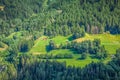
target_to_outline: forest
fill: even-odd
[[[92,80],[90,79],[97,80],[95,79],[102,80],[118,80],[120,79],[119,75],[120,77],[120,49],[116,51],[116,53],[115,58],[107,64],[100,63],[96,63],[92,62],[92,63],[88,65],[83,68],[77,68],[74,66],[67,66],[66,68],[66,64],[65,62],[61,63],[55,62],[57,61],[52,61],[52,62],[48,60],[47,61],[41,60],[40,61],[35,58],[28,55],[23,55],[19,56],[18,61],[14,61],[12,64],[4,65],[5,64],[0,65],[0,75],[1,73],[0,79],[3,80],[54,80],[52,79],[57,80]],[[4,77],[5,76],[7,77]]]
[[[84,30],[85,31],[89,33],[95,33],[93,34],[102,33],[105,31],[108,31],[113,34],[119,34],[120,32],[120,21],[119,17],[120,17],[119,13],[120,13],[119,7],[120,5],[120,1],[116,0],[105,0],[107,1],[101,0],[58,0],[59,1],[51,0],[25,0],[27,1],[21,0],[1,0],[0,3],[1,6],[4,6],[4,10],[2,11],[1,9],[0,14],[0,18],[1,16],[0,22],[1,26],[0,29],[1,35],[3,32],[6,36],[7,35],[15,31],[21,31],[26,30],[32,33],[35,31],[39,31],[42,34],[50,36],[63,35],[68,35],[72,33],[76,34],[79,37],[85,36],[83,34]]]
[[[0,80],[120,80],[120,23],[120,0],[0,0]]]

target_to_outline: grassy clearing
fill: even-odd
[[[65,44],[67,40],[68,41],[72,41],[71,35],[65,37],[63,36],[57,36],[53,38],[50,39],[49,37],[45,36],[43,36],[38,39],[34,42],[35,44],[29,52],[27,52],[27,53],[31,52],[30,53],[39,55],[40,54],[56,54],[54,55],[59,54],[67,54],[65,53],[73,54],[73,58],[71,59],[50,59],[52,60],[56,60],[60,62],[64,62],[65,61],[68,67],[70,65],[72,66],[83,67],[88,64],[92,62],[93,60],[93,62],[97,62],[102,61],[100,60],[95,58],[94,59],[89,56],[85,59],[83,60],[77,59],[81,57],[81,55],[76,53],[77,52],[67,49],[63,49],[53,50],[49,52],[46,51],[46,45],[48,45],[50,40],[52,40],[58,45],[62,43]],[[74,40],[74,41],[81,42],[85,40],[94,40],[95,38],[99,38],[101,40],[101,44],[105,46],[106,50],[111,54],[114,54],[116,50],[116,49],[120,48],[120,35],[113,35],[105,33],[106,34],[86,34],[86,36],[85,37]],[[16,32],[14,33],[13,33],[6,38],[13,38],[14,35],[18,37],[23,37],[21,36],[22,32]],[[102,60],[105,63],[106,63],[111,60],[111,57],[110,56],[104,60]],[[0,50],[4,50],[8,47],[6,44],[4,48],[0,48]]]
[[[96,59],[87,58],[87,59],[82,60],[70,59],[57,59],[57,61],[62,62],[66,62],[66,65],[69,66],[84,67],[86,65],[91,63],[92,62],[98,62],[100,60]]]
[[[66,37],[62,36],[58,36],[54,38],[51,39],[46,36],[43,36],[41,37],[35,41],[35,45],[33,47],[30,51],[31,53],[36,54],[36,53],[39,54],[48,53],[46,50],[46,46],[48,45],[50,40],[52,40],[58,45],[62,43],[66,43],[64,42],[68,41],[69,36]]]
[[[46,46],[49,42],[48,38],[47,40],[43,40],[45,37],[46,39],[46,36],[42,36],[44,37],[41,37],[35,41],[35,44],[30,51],[30,52],[34,54],[34,53],[37,54],[35,53],[39,54],[37,53],[41,54],[42,52],[42,54],[48,52],[46,50]]]
[[[77,54],[77,52],[67,49],[60,49],[56,50],[53,50],[48,53],[49,54],[67,54],[65,53],[73,54]]]
[[[85,37],[74,40],[74,41],[81,42],[85,40],[95,40],[93,39],[97,38],[101,40],[101,44],[105,46],[105,47],[108,52],[108,53],[113,54],[115,54],[116,50],[116,49],[120,48],[120,35],[113,35],[106,33],[102,34],[93,34],[95,35],[91,34],[86,34],[86,36]],[[48,53],[46,50],[46,44],[47,46],[50,40],[51,40],[56,41],[54,42],[58,45],[62,43],[64,44],[66,41],[70,41],[70,39],[71,41],[70,36],[65,37],[63,36],[58,36],[51,39],[50,39],[46,36],[43,36],[41,37],[35,41],[35,45],[33,47],[30,52],[32,53],[39,54],[44,53]],[[55,52],[53,53],[63,52],[65,51],[60,51],[56,50],[52,52]],[[47,38],[45,41],[44,38]]]
[[[102,34],[93,34],[95,35],[91,34],[93,35],[89,34],[86,34],[86,36],[82,38],[77,39],[74,41],[81,42],[85,40],[95,40],[93,39],[97,38],[101,40],[101,44],[105,46],[106,50],[111,54],[115,54],[116,50],[116,49],[120,48],[120,35],[113,35],[106,33]]]
[[[95,58],[91,58],[89,54],[88,57],[85,59],[79,59],[81,58],[81,54],[77,54],[77,53],[68,49],[61,49],[57,50],[53,50],[46,54],[54,54],[52,55],[60,54],[67,54],[65,53],[73,54],[73,58],[69,59],[48,59],[52,61],[55,60],[59,62],[66,62],[66,65],[69,66],[83,67],[87,65],[88,64],[90,64],[92,62],[99,62],[100,60]]]
[[[55,60],[59,62],[66,62],[66,65],[69,66],[83,67],[87,65],[88,64],[90,64],[92,62],[98,62],[101,60],[94,58],[89,57],[92,55],[87,55],[89,56],[85,59],[79,59],[81,58],[81,54],[77,54],[77,53],[68,49],[63,49],[65,50],[62,49],[58,49],[60,50],[53,50],[46,54],[54,54],[52,55],[60,54],[67,54],[65,53],[73,54],[73,58],[69,59],[48,59],[52,61]]]
[[[59,62],[66,62],[66,65],[69,66],[83,67],[86,65],[91,63],[92,62],[99,62],[101,60],[97,59],[94,58],[93,60],[92,58],[88,56],[87,58],[82,60],[78,58],[82,57],[81,56],[81,54],[74,54],[74,57],[71,59],[50,59],[53,60],[57,60]]]
[[[98,62],[102,60],[100,60],[95,58],[91,58],[90,55],[87,57],[88,58],[83,60],[77,59],[81,57],[81,55],[76,53],[77,52],[72,51],[68,49],[63,49],[53,50],[49,52],[46,51],[46,45],[48,45],[49,41],[52,40],[58,45],[62,43],[63,43],[63,44],[67,42],[65,41],[72,41],[71,36],[71,35],[66,37],[62,36],[58,36],[51,39],[50,40],[47,36],[43,36],[38,39],[35,41],[35,45],[33,47],[30,52],[34,54],[44,54],[42,53],[46,54],[44,53],[51,54],[64,54],[66,53],[73,54],[73,58],[71,59],[50,59],[52,60],[56,60],[60,62],[66,62],[67,66],[71,65],[72,66],[83,67],[88,64],[92,62],[92,61],[94,62]],[[86,34],[86,36],[85,37],[74,40],[74,41],[81,42],[85,40],[93,40],[97,38],[101,40],[101,44],[105,46],[106,50],[111,54],[114,54],[117,48],[120,48],[120,35],[113,35],[105,33],[106,34],[93,34],[95,35],[90,34]],[[106,63],[111,60],[111,56],[110,56],[104,60],[101,61],[105,63]],[[45,41],[44,38],[47,38]]]

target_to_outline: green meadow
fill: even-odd
[[[48,36],[44,36],[40,37],[36,40],[34,41],[34,45],[28,53],[27,51],[28,55],[30,53],[36,56],[42,54],[50,54],[54,55],[59,54],[67,54],[65,53],[72,54],[73,56],[73,58],[69,59],[50,59],[52,60],[56,60],[60,62],[66,62],[67,66],[71,65],[74,66],[83,67],[87,64],[92,63],[90,62],[95,62],[104,61],[102,62],[106,63],[111,60],[111,55],[115,54],[116,50],[116,49],[120,48],[120,35],[112,35],[108,33],[100,34],[88,34],[86,33],[85,37],[73,40],[72,40],[71,35],[67,36],[57,36],[53,38],[49,38]],[[101,40],[101,45],[104,45],[106,50],[107,50],[109,54],[108,58],[104,59],[105,60],[101,60],[94,58],[92,58],[89,54],[86,59],[83,60],[79,59],[81,56],[81,54],[77,54],[77,52],[67,49],[62,49],[52,50],[48,52],[46,47],[49,43],[50,40],[52,40],[58,45],[67,43],[65,42],[67,41],[74,41],[81,42],[85,40],[92,40],[96,39],[96,38]],[[22,32],[15,32],[17,33],[12,33],[11,35],[6,38],[6,39],[11,38],[13,38],[13,36],[17,36],[15,37],[20,38],[22,37]],[[1,52],[2,50],[7,48],[7,45],[5,45],[5,48],[0,48]]]
[[[101,45],[104,45],[109,54],[115,54],[116,50],[116,49],[120,48],[120,35],[113,35],[106,33],[102,34],[95,34],[93,35],[89,34],[85,34],[87,35],[85,37],[74,40],[75,41],[80,42],[85,40],[89,40],[100,39],[101,41]],[[49,53],[46,51],[46,46],[47,46],[50,40],[52,40],[58,45],[62,43],[63,44],[67,41],[71,41],[70,38],[72,36],[65,36],[67,37],[62,36],[58,36],[51,39],[46,36],[43,36],[41,37],[35,41],[35,45],[33,47],[30,51],[32,53],[36,53],[34,52],[39,53],[43,53],[41,54],[45,53]],[[56,50],[55,53],[57,53],[57,51],[59,52],[63,52],[58,50]],[[44,38],[47,38],[45,41]]]
[[[86,36],[82,38],[77,39],[74,41],[80,42],[86,40],[92,40],[96,39],[96,38],[101,40],[101,45],[104,45],[109,54],[115,54],[116,53],[116,49],[120,48],[120,35],[112,35],[108,33],[103,33],[105,34],[86,34]]]
[[[30,51],[30,53],[37,55],[42,54],[63,54],[67,53],[72,54],[74,55],[72,59],[54,59],[60,62],[66,62],[67,65],[69,65],[81,67],[85,66],[87,64],[91,63],[92,61],[95,62],[104,61],[102,62],[106,63],[111,60],[111,55],[115,54],[116,50],[116,49],[120,48],[120,35],[113,35],[106,33],[102,34],[93,34],[95,35],[90,34],[86,34],[86,36],[85,37],[74,40],[71,39],[71,36],[58,36],[50,39],[49,37],[45,36],[40,37],[40,38],[35,41],[35,45],[33,47]],[[47,52],[46,47],[48,44],[50,40],[52,40],[58,45],[62,43],[63,44],[67,41],[75,41],[80,42],[86,40],[92,40],[96,39],[96,38],[101,40],[101,45],[104,45],[106,50],[108,51],[109,55],[109,57],[104,60],[100,60],[93,58],[92,59],[89,55],[87,58],[88,59],[83,60],[79,60],[79,59],[81,55],[76,53],[77,52],[72,51],[68,49],[61,49],[53,50],[49,52]],[[45,41],[44,38],[47,38]],[[53,58],[52,60],[54,60]]]
[[[46,36],[43,36],[41,37],[35,41],[35,45],[33,47],[30,51],[31,53],[36,54],[41,54],[48,53],[46,49],[46,47],[49,43],[50,40],[52,40],[58,45],[62,44],[60,43],[66,43],[64,42],[68,41],[69,36],[66,37],[62,36],[57,36],[54,38],[50,39],[50,38]],[[55,51],[55,53],[56,53],[56,52]]]

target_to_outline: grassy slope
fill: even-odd
[[[44,37],[41,37],[35,41],[35,45],[33,47],[30,51],[32,53],[37,54],[41,54],[42,52],[42,54],[47,52],[46,49],[46,45],[47,45],[49,41],[48,40],[44,40],[42,39],[46,37],[47,36],[42,36]]]
[[[43,40],[43,38],[47,37],[46,36],[42,36],[44,37],[40,37],[37,41],[36,39],[34,47],[31,49],[30,53],[31,52],[34,54],[48,53],[48,54],[52,53],[50,54],[59,54],[63,53],[62,54],[66,53],[74,54],[74,58],[73,56],[73,59],[55,59],[58,61],[62,62],[66,61],[67,66],[68,65],[71,65],[81,67],[85,66],[87,64],[91,63],[92,61],[96,62],[101,61],[97,59],[93,59],[89,57],[87,59],[83,60],[78,60],[78,57],[79,59],[81,55],[79,54],[75,54],[73,53],[77,53],[75,52],[74,52],[68,49],[64,49],[63,51],[63,49],[53,50],[49,52],[46,51],[46,45],[48,45],[48,42],[52,39]],[[111,54],[114,54],[116,50],[116,49],[120,47],[120,35],[113,35],[105,33],[106,34],[94,34],[96,35],[86,34],[87,35],[83,38],[80,38],[75,40],[75,41],[80,42],[86,40],[94,40],[95,38],[99,38],[101,40],[101,44],[104,45],[105,45],[106,50]],[[59,45],[61,43],[66,43],[64,42],[69,41],[70,36],[65,37],[63,36],[58,36],[54,38],[52,38],[53,41],[54,39],[55,43]],[[111,58],[109,57],[106,59],[102,61],[105,62],[105,63],[109,61]]]
[[[74,65],[79,67],[83,67],[87,64],[91,63],[92,61],[96,62],[100,61],[97,59],[93,59],[88,56],[88,58],[84,60],[78,60],[78,57],[79,59],[81,55],[79,54],[75,54],[77,52],[72,51],[68,49],[63,49],[65,50],[61,49],[57,50],[53,50],[49,52],[46,51],[46,45],[48,45],[48,44],[51,39],[48,38],[49,39],[45,40],[43,39],[47,37],[45,36],[43,36],[41,37],[35,41],[35,45],[33,47],[30,51],[30,53],[37,54],[47,54],[45,53],[52,54],[62,54],[60,53],[64,54],[65,53],[74,54],[74,56],[73,59],[57,59],[57,61],[64,62],[65,60],[67,65],[71,65],[74,66]],[[114,54],[116,49],[119,48],[120,48],[120,35],[103,34],[97,34],[93,35],[89,34],[85,34],[87,35],[83,38],[76,39],[75,41],[80,42],[86,40],[94,40],[96,38],[102,39],[101,40],[102,45],[105,45],[106,50],[109,51],[110,54]],[[65,43],[67,41],[71,40],[70,36],[65,37],[63,36],[58,36],[54,38],[52,38],[53,41],[54,39],[55,43],[59,45],[61,43]],[[7,38],[11,38],[14,36],[12,35],[17,35],[19,37],[21,34],[21,32],[16,32],[18,33],[14,33],[7,37]],[[110,57],[104,60],[105,63],[109,61],[111,59]]]
[[[42,37],[41,37],[35,41],[35,45],[33,47],[30,51],[32,53],[37,54],[41,54],[48,53],[46,50],[46,45],[48,45],[50,40],[52,40],[48,38],[48,39],[45,40],[43,39],[48,37],[44,36]],[[54,40],[56,44],[59,45],[60,43],[64,43],[67,39],[68,41],[68,37],[70,36],[65,37],[63,36],[58,36],[54,38],[52,38],[53,42]]]
[[[77,39],[74,41],[80,42],[86,40],[94,40],[95,38],[99,38],[101,40],[101,44],[105,46],[106,50],[111,54],[115,54],[116,49],[120,48],[120,35],[113,35],[105,33],[106,34],[96,34],[92,35],[90,34],[86,34],[86,36],[82,38]],[[35,52],[38,53],[47,53],[46,49],[46,45],[48,45],[48,44],[51,39],[43,40],[43,38],[47,37],[46,36],[42,36],[44,37],[41,37],[35,41],[35,45],[33,47],[30,52],[35,53]],[[58,37],[52,38],[53,41],[55,41],[55,43],[59,45],[61,43],[65,43],[67,40],[68,42],[68,40],[70,36],[65,37],[63,36],[56,36]],[[58,51],[57,49],[56,53]]]
[[[99,38],[101,40],[101,44],[105,46],[106,50],[111,54],[115,54],[116,49],[120,48],[120,35],[113,35],[106,33],[104,34],[93,34],[95,35],[91,34],[93,35],[85,34],[87,35],[83,38],[76,39],[75,41],[80,42],[86,40],[94,40],[95,38]]]
[[[83,67],[87,64],[91,63],[93,61],[94,62],[98,62],[100,60],[96,59],[91,59],[89,56],[88,58],[83,60],[79,60],[75,58],[71,59],[57,59],[57,61],[62,62],[66,62],[67,66],[71,65],[72,66]],[[77,55],[76,54],[76,56],[77,56]]]
[[[66,62],[67,66],[71,65],[72,66],[83,67],[87,64],[91,63],[92,61],[96,62],[100,61],[97,59],[93,59],[89,57],[89,54],[88,57],[86,59],[82,60],[79,58],[81,58],[81,54],[76,54],[76,52],[74,51],[68,50],[70,49],[66,49],[62,50],[64,49],[60,49],[58,50],[54,50],[49,53],[54,54],[65,54],[66,53],[73,54],[73,58],[71,59],[54,59],[60,62]]]

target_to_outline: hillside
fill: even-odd
[[[48,55],[53,54],[53,55],[60,54],[67,54],[65,53],[73,54],[74,56],[74,58],[72,59],[58,59],[58,61],[62,62],[67,61],[65,62],[69,65],[84,66],[87,64],[91,63],[93,61],[100,61],[96,59],[92,59],[88,57],[88,59],[84,60],[76,60],[81,56],[77,54],[77,52],[72,51],[68,49],[63,49],[53,50],[49,52],[47,52],[46,46],[48,45],[50,40],[52,40],[58,45],[62,44],[66,44],[66,41],[71,41],[70,37],[72,36],[62,37],[64,36],[57,36],[57,37],[50,39],[49,38],[46,40],[43,39],[46,37],[41,37],[35,41],[35,45],[33,47],[30,51],[32,54],[38,55],[45,54],[50,54]],[[117,49],[120,48],[120,35],[113,35],[106,33],[103,34],[96,34],[92,35],[90,34],[86,34],[86,36],[85,37],[74,40],[73,41],[81,42],[82,41],[89,40],[100,39],[101,41],[101,45],[104,45],[106,50],[107,50],[108,54],[110,54],[110,56],[108,56],[108,58],[103,61],[106,62],[110,60],[111,59],[111,55],[115,54]],[[72,64],[70,63],[73,62]]]
[[[0,16],[1,18],[0,23],[2,23],[0,29],[1,34],[3,33],[7,35],[12,32],[17,31],[26,30],[34,32],[34,30],[41,31],[42,31],[42,34],[52,36],[59,35],[68,35],[72,33],[78,32],[75,28],[79,29],[79,27],[80,27],[89,33],[102,33],[105,31],[110,31],[110,33],[115,34],[116,34],[120,33],[120,25],[119,20],[120,14],[119,16],[120,11],[119,9],[120,5],[120,1],[116,0],[110,0],[106,1],[102,0],[92,0],[88,1],[80,0],[70,0],[72,1],[66,0],[56,0],[58,1],[52,0],[29,0],[22,0],[18,1],[16,0],[12,0],[12,2],[11,4],[11,0],[1,0],[0,3],[0,5],[6,6],[4,7],[4,11],[0,11]]]
[[[99,39],[101,40],[101,45],[104,45],[107,51],[111,54],[115,54],[117,48],[118,49],[120,46],[120,35],[112,35],[108,33],[103,33],[105,34],[86,34],[86,36],[82,38],[80,38],[73,40],[74,41],[81,42],[86,40],[90,40]],[[69,40],[71,36],[67,36],[65,37],[61,36],[57,36],[57,37],[51,39],[47,38],[47,40],[44,40],[45,37],[43,37],[45,36],[41,37],[35,41],[35,44],[31,50],[31,52],[46,53],[46,47],[44,46],[48,45],[49,41],[51,40],[56,41],[54,42],[58,45],[62,43],[64,43],[62,44],[66,43],[66,41],[70,41],[72,40]]]
[[[120,0],[0,0],[0,80],[120,80]]]
[[[112,35],[108,33],[103,33],[105,34],[91,34],[93,35],[86,34],[86,36],[82,38],[77,39],[74,41],[80,42],[86,40],[95,40],[93,39],[97,38],[101,40],[101,44],[105,46],[106,50],[111,54],[112,54],[116,53],[116,49],[120,47],[120,35]]]
[[[48,36],[42,36],[34,41],[34,45],[32,47],[29,51],[28,53],[27,51],[28,54],[31,53],[34,55],[40,56],[41,55],[47,55],[45,56],[54,55],[64,55],[68,54],[73,55],[73,58],[69,59],[64,58],[62,59],[56,59],[57,61],[62,62],[66,61],[66,62],[68,66],[70,65],[74,66],[74,65],[78,66],[83,67],[87,64],[91,63],[92,61],[97,62],[99,62],[99,59],[96,58],[95,60],[93,57],[93,60],[90,56],[92,55],[87,56],[89,57],[84,60],[77,60],[80,58],[81,54],[77,54],[79,53],[75,51],[71,51],[70,49],[60,49],[48,51],[47,50],[46,46],[48,45],[50,40],[53,40],[54,41],[56,45],[60,46],[62,44],[66,44],[66,42],[70,42],[74,41],[77,42],[81,42],[86,40],[90,40],[99,39],[101,40],[101,45],[104,45],[109,55],[105,60],[102,61],[105,62],[105,63],[111,60],[111,56],[115,54],[117,49],[120,48],[120,35],[112,35],[108,33],[100,34],[88,34],[86,33],[85,37],[76,39],[72,39],[72,37],[71,39],[72,35],[66,36],[57,36],[53,38],[49,38]],[[12,39],[16,34],[16,36],[18,39],[22,37],[22,35],[21,37],[22,32],[16,32],[18,33],[14,33],[8,36],[7,39]],[[16,39],[15,42],[17,41]],[[3,49],[2,47],[1,50]],[[70,63],[73,62],[72,64]]]

